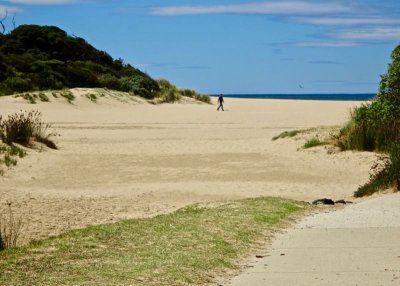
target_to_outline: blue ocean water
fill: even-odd
[[[363,93],[359,94],[223,94],[224,97],[229,98],[234,98],[269,99],[275,99],[308,100],[323,100],[346,101],[366,101],[370,100],[376,96],[376,94]],[[210,95],[213,96],[219,96],[217,95]]]

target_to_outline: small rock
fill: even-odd
[[[256,258],[263,258],[269,255],[258,254],[257,253]]]
[[[315,205],[321,205],[319,204],[326,205],[334,205],[335,203],[332,199],[324,198],[322,199],[318,199],[313,201],[312,204]]]
[[[353,203],[350,201],[346,201],[342,199],[343,200],[339,200],[335,201],[335,204],[349,204]]]

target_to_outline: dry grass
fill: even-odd
[[[19,238],[21,227],[21,220],[15,218],[12,210],[11,203],[8,203],[8,212],[5,214],[0,212],[0,251],[12,248],[17,246],[18,236]]]

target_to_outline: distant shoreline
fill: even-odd
[[[377,95],[372,93],[348,94],[336,94],[331,94],[223,94],[224,97],[229,98],[254,99],[276,99],[299,100],[320,100],[349,101],[368,101],[373,99]],[[217,94],[212,94],[211,97],[217,97]]]

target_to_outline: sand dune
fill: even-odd
[[[368,171],[376,156],[370,153],[348,152],[329,154],[324,146],[302,151],[301,147],[311,134],[302,134],[295,138],[272,141],[272,137],[289,130],[341,125],[346,121],[350,109],[360,103],[350,102],[226,99],[226,112],[216,112],[216,105],[198,104],[189,99],[186,103],[153,105],[137,98],[128,100],[122,96],[109,94],[100,98],[94,103],[84,96],[86,90],[78,89],[73,92],[78,96],[72,105],[61,98],[51,98],[51,102],[40,102],[31,105],[21,98],[0,97],[0,114],[5,115],[21,110],[40,110],[44,120],[52,124],[52,131],[59,135],[54,138],[60,150],[30,150],[28,156],[20,160],[17,166],[7,171],[4,177],[0,177],[0,200],[2,207],[7,202],[12,202],[16,213],[25,218],[22,242],[58,234],[70,228],[76,228],[128,218],[149,216],[174,210],[188,204],[260,196],[278,196],[308,201],[326,196],[336,199],[350,198],[357,187],[368,179]],[[330,130],[325,128],[321,132],[327,134]]]

